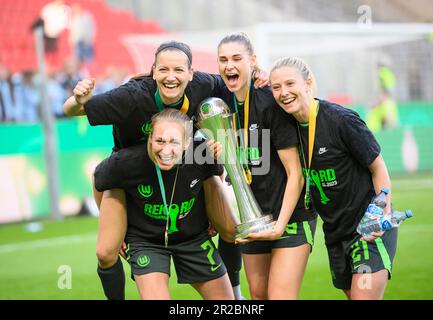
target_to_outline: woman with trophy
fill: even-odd
[[[387,232],[373,233],[371,238],[364,239],[357,233],[356,228],[372,198],[384,187],[390,189],[391,182],[386,165],[380,153],[380,147],[373,135],[358,115],[351,110],[330,102],[314,98],[312,87],[314,83],[310,69],[304,61],[298,58],[289,57],[278,60],[272,68],[270,78],[274,98],[282,109],[295,119],[300,140],[303,165],[306,178],[306,189],[305,206],[314,205],[324,223],[323,227],[333,283],[336,288],[342,289],[349,299],[381,299],[391,274],[392,264],[396,249],[397,237],[397,229],[393,228]],[[388,193],[384,214],[391,211],[391,199]]]
[[[168,284],[172,257],[179,283],[189,283],[199,292],[204,299],[233,299],[234,297],[224,264],[208,232],[209,223],[206,213],[205,194],[202,190],[206,190],[206,194],[217,192],[209,181],[214,180],[221,185],[220,175],[224,172],[222,166],[217,164],[209,164],[212,160],[200,165],[195,162],[196,157],[192,157],[192,161],[185,161],[184,154],[188,147],[193,144],[192,131],[192,122],[188,116],[174,108],[167,108],[152,117],[152,129],[146,144],[141,144],[121,149],[100,163],[94,172],[95,186],[98,191],[117,189],[125,189],[127,208],[126,257],[131,266],[131,271],[142,299],[170,299]],[[207,196],[206,202],[212,201],[213,197]],[[215,206],[220,204],[210,203]]]
[[[306,210],[299,199],[303,188],[303,180],[298,152],[298,141],[295,125],[276,103],[269,88],[254,88],[251,78],[252,72],[256,66],[256,58],[250,41],[246,35],[241,33],[226,36],[219,42],[217,54],[219,72],[226,85],[221,96],[225,101],[233,114],[233,127],[237,134],[237,155],[242,161],[243,177],[249,185],[263,213],[272,215],[275,221],[273,227],[263,231],[246,234],[236,240],[241,244],[242,254],[252,299],[297,299],[308,258],[312,248],[316,222],[316,212],[312,209]]]
[[[195,114],[197,104],[205,98],[214,93],[214,89],[218,88],[217,78],[196,71],[193,76],[192,63],[192,54],[188,45],[173,40],[160,45],[155,54],[155,59],[150,74],[137,76],[133,78],[123,85],[108,92],[93,96],[95,83],[94,79],[86,79],[79,81],[73,91],[73,95],[64,103],[64,113],[69,116],[75,116],[86,115],[91,125],[113,125],[114,153],[123,148],[146,142],[151,127],[150,122],[151,116],[167,106],[179,109],[191,117]],[[101,194],[94,189],[94,197],[99,209],[99,226],[96,253],[98,260],[98,273],[107,299],[124,299],[125,278],[122,264],[118,255],[125,237],[127,223],[125,197],[122,189],[107,190]]]
[[[73,95],[66,100],[63,107],[66,115],[71,116],[77,116],[86,115],[91,125],[113,125],[114,153],[123,148],[146,142],[151,127],[150,122],[151,116],[167,107],[175,108],[191,117],[195,115],[198,104],[207,97],[217,95],[224,84],[220,77],[200,72],[193,72],[192,65],[192,54],[188,45],[175,41],[169,41],[160,45],[156,51],[155,58],[150,74],[141,75],[133,78],[123,85],[108,92],[93,96],[95,83],[94,79],[86,79],[79,81],[73,91]],[[123,190],[119,189],[107,190],[102,193],[93,188],[94,196],[99,209],[99,227],[96,253],[98,260],[98,273],[107,299],[124,299],[125,278],[122,264],[118,256],[124,240],[127,226],[125,196]]]

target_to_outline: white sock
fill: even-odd
[[[238,285],[233,287],[232,286],[235,298],[235,300],[245,300],[243,296],[242,295],[240,285]]]

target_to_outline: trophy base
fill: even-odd
[[[247,238],[249,234],[271,229],[273,226],[273,216],[271,215],[266,215],[258,219],[242,223],[236,226],[236,238]]]

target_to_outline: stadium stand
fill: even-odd
[[[112,65],[122,66],[133,71],[133,65],[128,53],[121,43],[119,38],[126,33],[154,34],[164,32],[156,21],[138,21],[130,11],[113,9],[101,0],[75,0],[73,1],[65,1],[65,4],[79,3],[84,8],[93,13],[96,21],[97,35],[95,43],[95,59],[90,71],[94,74],[100,74],[104,72],[107,66]],[[0,10],[0,63],[4,64],[13,72],[36,69],[36,57],[33,33],[31,31],[31,25],[38,16],[41,9],[50,0],[32,0],[31,6],[27,0],[2,0],[2,10]],[[69,31],[65,31],[59,38],[59,57],[57,64],[50,66],[55,69],[60,68],[63,60],[73,53],[67,41]]]

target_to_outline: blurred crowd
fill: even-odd
[[[377,66],[378,84],[379,84],[378,88],[379,94],[374,104],[368,111],[366,117],[366,123],[369,129],[374,133],[386,129],[391,129],[399,127],[400,124],[398,107],[395,99],[396,77],[390,66],[391,66],[391,61],[386,57],[382,57]]]
[[[28,122],[33,123],[39,122],[41,118],[41,78],[37,72],[33,70],[28,70],[13,74],[8,70],[6,66],[0,64],[0,121],[10,123]],[[81,65],[77,59],[67,59],[61,71],[47,71],[46,84],[48,99],[52,111],[56,118],[61,118],[65,117],[62,109],[64,101],[71,95],[73,89],[79,80],[85,77],[90,77],[86,70],[80,67]],[[128,80],[128,72],[121,68],[110,65],[103,76],[96,78],[95,94],[105,92],[120,85]]]
[[[43,27],[45,56],[48,69],[45,83],[50,107],[55,117],[60,118],[65,117],[63,110],[63,103],[72,93],[73,88],[79,80],[85,77],[89,77],[88,68],[93,62],[94,52],[93,44],[96,32],[96,26],[92,14],[78,4],[66,5],[63,0],[55,0],[46,4],[42,9],[39,15],[32,25],[33,29]],[[32,123],[40,122],[41,116],[41,100],[42,77],[34,70],[25,70],[13,74],[5,65],[0,64],[0,122],[13,123],[27,122]],[[112,66],[107,68],[106,74],[98,79],[95,93],[102,93],[122,84],[127,76],[126,71]],[[69,29],[69,43],[73,50],[73,57],[65,60],[61,70],[52,68],[54,60],[65,59],[58,54],[58,38],[65,29]]]
[[[70,6],[65,4],[63,0],[55,0],[44,5],[39,15],[32,24],[32,30],[42,26],[44,40],[46,57],[48,63],[55,63],[59,57],[58,52],[58,40],[60,36],[65,30],[69,29],[69,35],[68,40],[76,58],[82,64],[90,65],[94,57],[94,42],[96,34],[96,26],[94,18],[91,12],[86,10],[78,3],[74,3]]]

